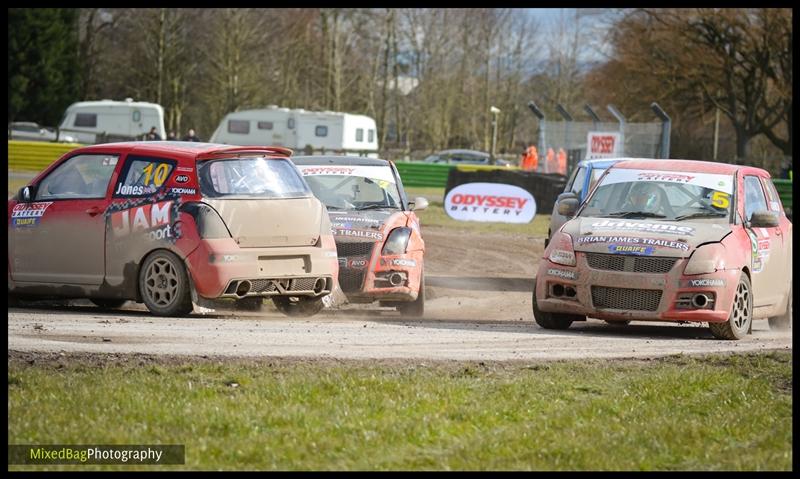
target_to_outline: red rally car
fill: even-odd
[[[750,332],[753,319],[768,319],[771,328],[786,329],[791,326],[792,300],[792,225],[785,215],[779,196],[767,172],[759,168],[707,162],[680,160],[631,160],[618,163],[608,169],[584,204],[579,207],[577,199],[565,199],[558,202],[559,213],[572,217],[556,232],[545,251],[536,276],[533,298],[534,319],[543,328],[566,329],[574,322],[591,317],[618,323],[640,320],[685,322],[707,322],[713,334],[720,339],[740,339]]]
[[[322,297],[331,293],[338,270],[336,248],[325,207],[314,196],[290,160],[291,150],[272,147],[239,147],[195,142],[129,142],[82,147],[68,153],[48,167],[8,202],[8,298],[88,298],[101,307],[120,307],[127,299],[143,302],[153,315],[167,316],[189,314],[199,296],[208,299],[227,298],[260,304],[264,297],[272,298],[279,310],[289,315],[308,315],[323,308]]]
[[[394,164],[385,160],[359,157],[329,156],[292,157],[292,159],[315,194],[328,208],[337,248],[339,263],[338,284],[350,303],[368,303],[379,301],[382,306],[395,307],[402,315],[421,316],[424,312],[424,244],[416,212],[427,207],[428,201],[420,196],[409,202]]]

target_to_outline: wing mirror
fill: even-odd
[[[567,217],[573,217],[579,206],[579,202],[577,198],[573,197],[565,197],[558,200],[557,205],[557,210],[560,215]]]
[[[762,228],[777,227],[779,224],[779,218],[777,213],[775,212],[765,210],[761,210],[753,213],[750,219],[750,227],[764,227]]]
[[[409,201],[409,209],[414,211],[418,211],[423,210],[427,208],[429,204],[427,199],[423,197],[416,197],[413,201]]]
[[[32,202],[35,195],[35,186],[30,185],[24,187],[20,189],[17,195],[17,198],[19,202],[27,203]]]

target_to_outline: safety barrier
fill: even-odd
[[[773,182],[779,195],[784,208],[787,214],[791,216],[792,210],[792,180],[788,179],[773,179]]]
[[[444,188],[446,186],[450,170],[456,168],[460,171],[464,171],[469,172],[500,169],[501,170],[518,170],[518,167],[505,167],[485,165],[461,165],[430,163],[416,162],[396,162],[395,164],[401,177],[404,186],[419,187],[440,187]]]
[[[57,143],[28,141],[8,140],[8,170],[14,170],[39,172],[45,169],[64,154],[84,145],[71,143]]]

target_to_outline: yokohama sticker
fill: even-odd
[[[726,283],[724,279],[719,279],[710,278],[706,279],[699,279],[681,280],[680,287],[684,288],[688,287],[692,288],[701,287],[724,287]]]
[[[408,267],[416,267],[416,261],[412,259],[396,258],[395,258],[391,260],[391,265],[395,266]]]
[[[578,274],[576,271],[567,270],[552,268],[547,269],[547,275],[562,278],[564,279],[577,280]]]
[[[25,227],[34,226],[39,223],[46,210],[53,202],[41,202],[39,203],[23,203],[15,205],[12,211],[11,220],[11,227]]]

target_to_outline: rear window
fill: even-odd
[[[249,158],[210,160],[198,162],[197,171],[202,195],[211,198],[229,197],[252,198],[281,198],[310,196],[311,192],[293,164],[288,159]]]

